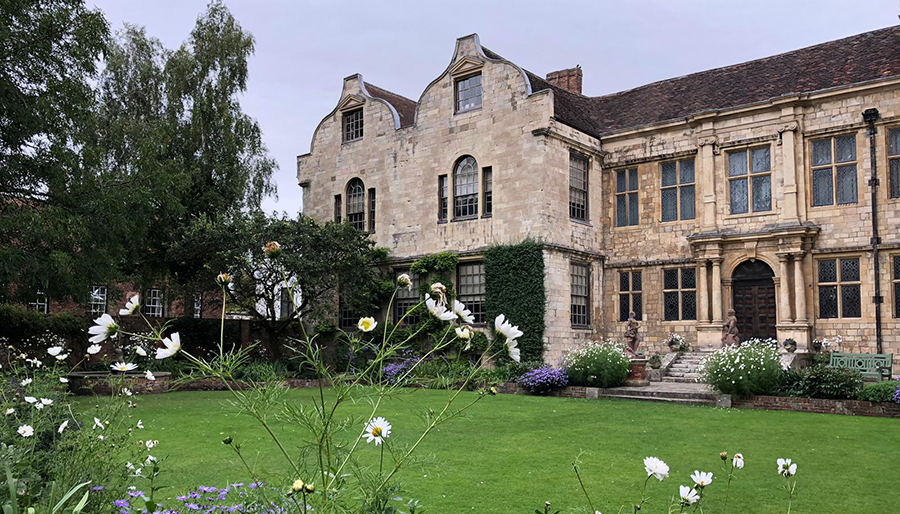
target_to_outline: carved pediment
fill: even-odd
[[[338,107],[339,111],[346,111],[351,110],[362,107],[365,102],[365,98],[359,95],[353,95],[348,96],[342,100]]]
[[[454,76],[464,75],[480,71],[484,64],[484,61],[482,60],[467,56],[460,59],[451,67],[450,74]]]

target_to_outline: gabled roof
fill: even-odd
[[[384,100],[392,105],[399,115],[401,128],[409,126],[414,123],[415,114],[417,103],[410,99],[386,90],[364,81],[365,87],[370,96]]]

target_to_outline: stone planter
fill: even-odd
[[[112,394],[111,382],[116,383],[121,379],[121,374],[114,374],[106,372],[73,372],[68,375],[70,390],[77,395],[108,395]],[[154,373],[156,380],[152,381],[146,379],[145,374],[141,373],[125,373],[125,378],[123,386],[138,394],[168,393],[171,376],[170,372],[162,372]]]
[[[648,386],[650,383],[649,376],[648,359],[632,359],[630,362],[630,369],[624,385],[629,386]]]

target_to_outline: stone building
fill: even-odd
[[[843,336],[843,350],[900,354],[900,27],[891,27],[758,60],[683,76],[600,97],[582,96],[582,70],[577,67],[539,76],[481,46],[477,34],[458,39],[449,66],[413,101],[365,82],[359,74],[345,78],[338,105],[315,128],[309,153],[297,157],[305,213],[321,220],[350,221],[392,252],[395,272],[401,272],[416,258],[448,249],[460,255],[457,287],[464,301],[478,307],[484,291],[480,256],[488,246],[534,239],[544,243],[546,308],[545,357],[551,363],[586,338],[621,337],[629,311],[635,311],[650,350],[662,350],[668,333],[680,333],[699,346],[719,346],[726,311],[736,310],[741,335],[796,339],[800,351],[808,351],[814,338]]]

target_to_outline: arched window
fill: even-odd
[[[454,218],[471,218],[477,216],[478,208],[478,169],[477,164],[474,158],[469,155],[459,160],[454,170]]]
[[[347,217],[348,221],[359,230],[365,230],[365,211],[366,207],[365,202],[365,188],[362,180],[358,178],[354,178],[348,184],[346,193]]]

